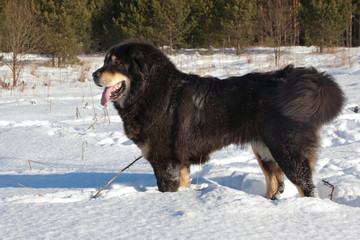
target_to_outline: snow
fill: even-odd
[[[332,53],[318,54],[315,47],[284,47],[280,62],[282,66],[291,63],[297,66],[313,66],[332,75],[345,91],[347,102],[341,116],[322,130],[322,147],[313,177],[321,198],[301,198],[296,189],[287,179],[281,200],[273,201],[263,198],[265,191],[264,177],[250,148],[231,145],[213,154],[210,162],[201,166],[191,166],[192,185],[188,187],[182,187],[177,193],[161,193],[157,190],[156,181],[149,163],[143,159],[137,162],[122,174],[94,200],[92,196],[121,170],[142,153],[125,135],[121,120],[111,105],[105,109],[99,104],[103,91],[92,83],[91,75],[103,62],[102,56],[81,56],[84,65],[62,68],[52,68],[47,66],[50,59],[39,55],[30,55],[27,60],[31,63],[22,71],[21,80],[27,84],[22,92],[20,88],[11,91],[0,88],[0,239],[246,239],[358,239],[360,231],[360,113],[354,113],[354,108],[360,104],[360,48],[335,49]],[[184,72],[225,78],[230,75],[240,75],[253,71],[267,71],[275,69],[272,48],[251,48],[241,55],[218,53],[211,55],[189,54],[190,50],[170,58]],[[10,71],[4,64],[0,69],[0,80],[10,81]],[[323,180],[335,185],[332,202],[329,198],[332,189],[324,184]],[[78,82],[82,73],[86,75],[86,82]]]

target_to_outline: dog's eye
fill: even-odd
[[[116,60],[115,63],[117,65],[121,65],[121,62],[118,60]]]

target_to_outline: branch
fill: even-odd
[[[40,197],[44,197],[44,195],[34,190],[19,183],[18,184],[18,185],[36,194]]]
[[[324,180],[322,180],[324,184],[325,185],[331,188],[332,188],[331,194],[329,195],[330,197],[331,202],[333,198],[334,189],[335,191],[335,186]]]
[[[143,157],[144,156],[140,156],[137,158],[131,163],[123,169],[113,178],[100,189],[93,197],[94,198],[96,198],[100,193],[103,189],[104,189],[110,184],[123,172],[131,166],[137,161]]]
[[[32,160],[28,159],[30,169],[32,169],[31,162],[43,165],[54,168],[55,168],[57,167],[48,164],[37,161]]]

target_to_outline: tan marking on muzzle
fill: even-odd
[[[114,73],[106,72],[107,71],[103,72],[101,76],[100,81],[99,81],[102,86],[106,87],[110,87],[115,85],[120,82],[125,81],[129,82],[130,80],[128,77],[120,73]]]

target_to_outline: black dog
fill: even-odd
[[[283,172],[293,184],[295,184],[302,196],[318,196],[312,180],[312,172],[316,161],[321,127],[335,118],[342,109],[344,98],[342,91],[331,77],[312,68],[296,68],[290,66],[278,71],[263,73],[252,73],[239,77],[232,77],[222,80],[216,78],[185,74],[179,71],[160,50],[146,43],[136,42],[125,42],[110,49],[106,55],[103,67],[92,74],[97,85],[105,88],[101,102],[104,106],[110,99],[122,118],[127,136],[142,150],[143,154],[153,167],[159,190],[163,192],[170,191],[177,191],[178,187],[190,184],[189,171],[190,164],[198,164],[207,162],[211,153],[230,144],[241,144],[251,143],[255,155],[265,176],[267,188],[265,198],[278,199],[284,190]]]

